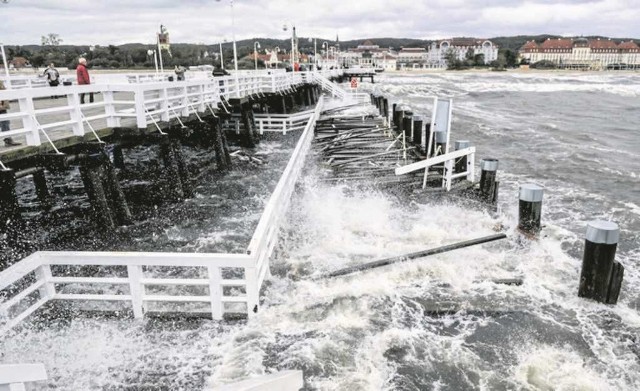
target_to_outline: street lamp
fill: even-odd
[[[235,72],[234,73],[236,88],[236,94],[239,99],[240,95],[239,81],[238,72],[238,65],[237,48],[235,34],[235,20],[234,13],[233,0],[229,0],[231,11],[231,20],[232,22],[231,27],[233,44],[234,64],[234,68]],[[221,2],[221,0],[216,0],[216,2]]]
[[[4,68],[5,70],[7,84],[6,82],[6,89],[12,89],[12,84],[7,61],[4,46],[1,42],[0,44],[0,50],[2,55]],[[10,0],[2,0],[2,3],[6,4]]]
[[[325,51],[326,55],[326,61],[327,63],[329,59],[328,56],[328,51],[329,45],[327,41],[325,41],[322,43],[322,47]],[[325,62],[324,64],[323,62],[323,67],[326,66]]]
[[[260,45],[258,41],[254,42],[254,52],[255,70],[259,69],[258,68],[257,63],[258,56],[257,49],[261,48],[260,47]]]
[[[291,46],[290,59],[292,71],[295,72],[295,65],[296,61],[295,57],[296,53],[297,50],[295,41],[296,39],[296,29],[294,24],[292,24],[292,29]],[[286,24],[283,24],[283,31],[287,31],[288,29],[288,24],[284,23]]]
[[[227,42],[226,39],[223,38],[221,42],[219,44],[220,55],[221,69],[225,70],[224,65],[224,61],[223,54],[222,45],[223,41],[225,43]]]
[[[310,44],[313,40],[314,46],[314,71],[317,70],[317,38],[309,38],[309,40]]]
[[[155,68],[156,72],[156,76],[158,73],[158,63],[156,55],[156,50],[150,49],[147,52],[148,56],[152,56],[153,54]]]

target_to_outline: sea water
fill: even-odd
[[[143,389],[197,390],[279,370],[303,369],[306,390],[640,390],[640,297],[638,263],[640,255],[640,147],[639,74],[627,73],[446,73],[430,74],[382,74],[373,85],[360,87],[385,94],[394,102],[408,103],[416,114],[430,114],[433,96],[454,98],[452,140],[467,139],[478,149],[477,156],[499,158],[500,194],[497,213],[451,199],[432,199],[424,193],[402,193],[329,184],[319,180],[318,160],[311,155],[290,208],[272,264],[272,277],[263,291],[264,302],[258,314],[251,320],[229,323],[81,319],[60,327],[26,329],[0,342],[1,362],[44,362],[50,375],[49,388],[58,390]],[[618,305],[609,306],[576,297],[586,223],[594,218],[616,221],[621,229],[617,258],[627,268]],[[506,231],[509,239],[327,281],[310,279],[337,268],[496,233]],[[539,240],[525,240],[516,233],[518,185],[530,181],[544,186],[543,227]],[[497,285],[492,278],[524,278],[523,286]],[[194,246],[205,246],[214,231],[193,240]]]

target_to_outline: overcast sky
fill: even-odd
[[[300,37],[314,36],[333,40],[338,33],[341,41],[371,37],[388,37],[429,39],[462,36],[488,37],[525,34],[600,35],[620,37],[640,37],[640,0],[331,0],[235,0],[234,5],[236,39],[261,37],[286,38],[290,35],[282,29],[283,23],[295,24]],[[7,44],[38,44],[42,35],[58,33],[66,44],[118,44],[135,42],[151,43],[155,40],[154,33],[161,23],[168,27],[172,42],[216,43],[223,39],[232,39],[230,0],[7,0],[0,0],[0,42]]]

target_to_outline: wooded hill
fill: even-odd
[[[131,43],[122,45],[96,46],[92,52],[89,45],[42,45],[6,46],[8,60],[18,57],[25,57],[33,66],[41,67],[53,61],[59,67],[75,68],[78,56],[86,56],[92,67],[109,68],[154,68],[153,56],[148,56],[147,51],[156,47],[151,44]],[[172,67],[176,65],[214,65],[218,63],[220,48],[218,44],[204,44],[173,43],[171,47],[172,56],[163,55],[165,67]],[[385,38],[368,38],[338,42],[342,50],[356,47],[368,40],[381,47],[399,50],[404,47],[428,47],[432,41],[408,38]],[[260,43],[262,54],[266,48],[271,50],[277,47],[283,52],[289,52],[291,48],[291,39],[254,38],[237,41],[239,59],[251,55],[255,40]],[[526,42],[530,40],[542,42],[548,38],[559,38],[555,35],[521,35],[515,36],[489,38],[503,51],[516,51]],[[307,37],[299,37],[299,51],[312,55],[314,51],[314,40]],[[232,43],[228,42],[222,44],[224,60],[228,67],[233,59]],[[322,44],[326,41],[331,47],[337,44],[336,40],[329,40],[322,38],[315,38],[318,53],[322,53]],[[238,61],[241,67],[253,68],[253,61]],[[611,38],[616,41],[631,39],[629,38]],[[608,39],[608,37],[589,36],[585,38],[601,38]]]

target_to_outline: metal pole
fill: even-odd
[[[234,75],[235,77],[236,91],[236,95],[239,99],[240,95],[239,81],[238,70],[238,63],[237,50],[235,34],[235,20],[234,15],[233,0],[230,0],[231,11],[232,21],[232,35],[233,43],[234,63],[234,67],[235,71]]]
[[[317,58],[317,38],[314,38],[314,71],[317,71],[317,63],[318,65]]]
[[[162,56],[160,43],[159,40],[159,35],[157,35],[158,56],[159,58],[160,66],[160,70],[163,76],[164,73]],[[161,28],[161,32],[162,34],[162,30]]]
[[[222,42],[220,42],[220,53],[221,69],[225,70],[224,65],[223,53],[222,46]]]
[[[259,45],[258,41],[254,42],[254,60],[255,70],[259,69],[258,68],[257,63],[258,56],[257,52],[257,48]]]
[[[154,62],[156,74],[157,77],[159,71],[158,67],[158,63],[157,54],[155,50],[153,52]]]
[[[295,27],[292,28],[291,47],[290,59],[292,71],[295,72],[294,64],[295,60],[294,56],[295,50],[294,45]]]
[[[2,54],[4,67],[5,68],[6,80],[7,81],[6,85],[6,89],[12,89],[12,86],[11,79],[9,71],[8,64],[6,57],[4,46],[1,42],[0,45],[0,49]]]

